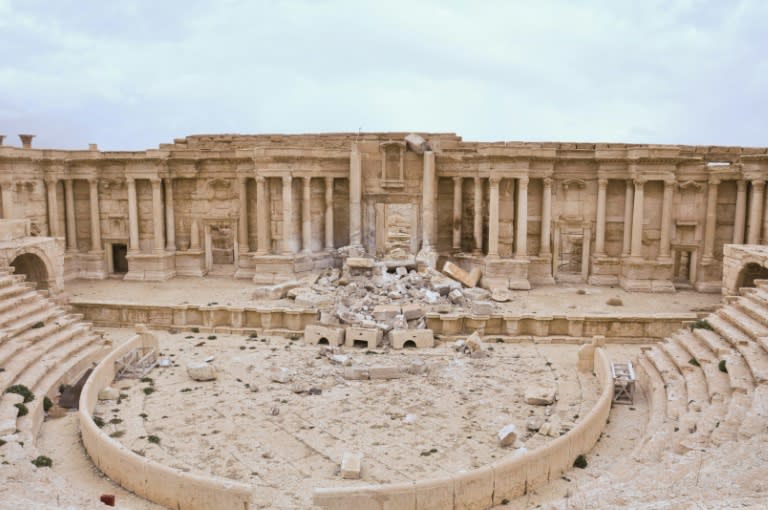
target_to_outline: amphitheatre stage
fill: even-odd
[[[0,147],[0,508],[104,508],[114,495],[117,508],[382,510],[654,508],[760,508],[768,486],[768,247],[768,148],[574,143],[469,142],[452,133],[402,133],[285,135],[193,135],[141,152],[33,149],[31,135],[21,135],[22,147]]]

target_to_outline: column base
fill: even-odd
[[[586,282],[591,285],[607,286],[619,284],[619,275],[621,272],[621,259],[617,257],[609,257],[606,255],[600,255],[594,254],[591,259],[590,274]]]
[[[173,278],[176,274],[175,253],[160,252],[158,253],[146,253],[128,254],[126,257],[128,261],[129,270],[123,280],[146,281],[164,281]]]
[[[204,252],[201,250],[191,250],[179,251],[174,253],[176,273],[177,276],[190,276],[201,277],[206,274]]]
[[[658,261],[647,261],[637,258],[630,257],[621,261],[621,273],[619,276],[619,285],[625,290],[639,292],[664,293],[672,293],[676,291],[672,278],[673,268],[671,262],[667,263]]]
[[[531,285],[539,286],[552,285],[556,283],[555,279],[552,274],[552,259],[551,254],[539,254],[541,255],[529,257],[528,278]]]
[[[454,262],[465,270],[470,270],[478,266],[483,272],[480,282],[480,286],[487,289],[500,287],[515,290],[531,290],[531,285],[528,277],[528,273],[530,262],[528,259],[509,259],[505,258],[491,259],[482,256],[466,255],[464,254],[454,257]]]
[[[79,274],[79,278],[88,279],[106,279],[108,275],[106,268],[106,263],[103,251],[92,251],[90,252],[78,255],[80,269]]]
[[[297,279],[307,275],[314,269],[315,264],[312,254],[298,254],[284,255],[280,254],[260,255],[254,255],[252,258],[252,265],[254,273],[253,278],[253,282],[260,285],[272,285]],[[317,254],[321,256],[327,256],[327,254]]]

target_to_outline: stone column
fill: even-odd
[[[302,211],[302,253],[311,253],[311,177],[305,176],[303,180]]]
[[[634,180],[634,194],[631,239],[631,251],[630,256],[636,258],[642,258],[642,241],[643,219],[644,195],[644,186],[646,181],[642,177]]]
[[[704,238],[704,247],[702,261],[704,263],[711,261],[714,255],[714,249],[716,230],[716,208],[718,188],[720,180],[717,178],[710,178],[708,182],[707,193],[707,197]]]
[[[334,226],[333,193],[334,177],[325,177],[325,249],[330,252],[334,250]]]
[[[164,179],[165,191],[165,208],[166,238],[166,250],[174,252],[176,251],[175,236],[175,217],[173,191],[173,179],[169,177]]]
[[[595,256],[605,256],[605,240],[606,218],[606,204],[608,179],[604,178],[598,178],[598,185],[597,207],[596,218],[595,245]]]
[[[624,232],[622,247],[622,256],[628,256],[630,253],[630,249],[632,229],[633,199],[632,180],[626,180],[625,197],[624,220]]]
[[[76,226],[76,221],[74,205],[73,182],[71,178],[64,179],[65,185],[65,197],[66,219],[66,231],[67,251],[77,251]]]
[[[46,180],[47,199],[48,211],[49,235],[56,238],[61,237],[59,230],[58,201],[57,190],[57,184],[58,180],[55,178],[51,178]]]
[[[659,259],[669,259],[671,254],[671,247],[670,242],[671,238],[672,216],[672,210],[675,182],[674,180],[665,181],[662,207],[661,228],[660,238]]]
[[[422,225],[423,233],[422,250],[431,251],[435,244],[435,190],[436,186],[435,177],[435,156],[433,151],[425,151],[423,157],[423,178],[422,201]]]
[[[127,178],[128,198],[129,239],[129,251],[135,253],[140,251],[139,236],[138,209],[135,178]]]
[[[482,189],[480,177],[474,177],[474,222],[473,226],[474,242],[474,246],[473,253],[478,254],[482,254]]]
[[[751,180],[752,188],[752,194],[751,198],[749,222],[747,240],[747,244],[759,244],[761,221],[763,202],[763,197],[765,182],[762,178]]]
[[[453,177],[454,184],[453,201],[453,215],[452,219],[453,223],[452,232],[453,230],[452,248],[454,252],[461,252],[462,218],[462,189],[463,177]]]
[[[544,178],[543,181],[542,204],[541,219],[541,234],[539,255],[545,257],[550,255],[550,247],[551,211],[552,183],[552,178]]]
[[[518,180],[517,219],[516,229],[515,258],[525,258],[527,255],[527,234],[528,212],[528,207],[527,203],[529,177],[523,177]]]
[[[292,178],[289,174],[282,177],[283,181],[283,230],[282,253],[288,255],[294,253],[292,244],[293,244],[292,206]]]
[[[10,181],[5,181],[0,184],[1,188],[0,192],[2,199],[2,215],[3,219],[13,219],[13,182],[9,180]]]
[[[239,211],[238,236],[238,249],[239,253],[246,253],[249,251],[248,234],[248,220],[247,187],[247,178],[241,175],[238,179],[238,186],[239,202],[240,206]]]
[[[153,220],[154,240],[153,247],[155,252],[162,252],[165,246],[164,231],[163,227],[164,219],[162,198],[161,179],[159,178],[151,178],[153,214]]]
[[[349,181],[350,191],[350,245],[356,247],[362,247],[362,211],[361,207],[362,187],[362,159],[356,143],[353,143],[350,161],[350,177]]]
[[[499,224],[499,189],[500,177],[491,177],[489,180],[489,225],[488,254],[488,258],[498,258]]]
[[[265,177],[258,175],[256,179],[257,222],[257,254],[264,255],[269,252],[269,241],[268,236],[269,222],[269,211],[265,186],[266,182]]]
[[[91,237],[91,252],[102,252],[102,247],[100,219],[100,210],[98,192],[98,179],[94,178],[88,180],[89,184],[90,198]]]
[[[746,182],[740,179],[737,182],[736,213],[734,223],[734,227],[733,244],[744,244],[744,236],[746,213]]]

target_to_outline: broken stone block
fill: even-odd
[[[526,425],[527,430],[534,432],[538,432],[544,423],[544,419],[537,417],[533,416],[528,419]]]
[[[108,386],[99,391],[98,400],[116,400],[119,398],[120,392],[118,389]]]
[[[333,306],[334,302],[333,296],[320,294],[313,292],[304,292],[297,295],[295,299],[295,304],[298,306],[302,306],[312,308],[328,307]]]
[[[313,324],[305,326],[304,335],[304,342],[310,345],[316,345],[321,344],[325,345],[338,346],[343,345],[345,340],[345,327],[325,325]]]
[[[401,309],[399,305],[386,304],[374,306],[373,313],[374,318],[378,321],[389,321],[394,319],[397,315],[401,313]]]
[[[408,329],[408,324],[406,320],[405,319],[404,315],[400,314],[395,317],[395,318],[392,324],[394,330],[395,329]]]
[[[482,340],[478,332],[475,332],[467,338],[465,342],[465,346],[470,352],[474,352],[482,350]]]
[[[359,479],[361,475],[361,470],[362,454],[358,453],[346,452],[342,455],[340,475],[345,479]]]
[[[476,287],[472,288],[462,289],[462,293],[467,299],[475,301],[487,301],[490,297],[490,292],[487,290],[480,287]]]
[[[512,445],[516,442],[518,436],[515,424],[509,424],[504,427],[498,432],[498,437],[500,446],[504,447]]]
[[[395,272],[398,276],[403,277],[407,275],[408,273],[408,271],[406,267],[402,266],[398,266],[395,271]]]
[[[512,298],[512,292],[506,289],[502,288],[495,288],[491,290],[491,300],[498,302],[509,302]]]
[[[447,261],[443,267],[443,273],[458,281],[467,287],[471,288],[476,286],[480,279],[481,275],[481,270],[475,266],[469,273],[450,261]]]
[[[472,303],[471,309],[472,313],[479,315],[490,315],[495,311],[495,306],[491,302],[483,301],[477,301]]]
[[[299,282],[294,280],[295,281],[284,282],[279,284],[257,288],[253,293],[253,298],[257,300],[260,299],[280,299],[284,297],[289,290],[300,285]]]
[[[373,258],[361,257],[348,257],[346,260],[346,266],[351,269],[373,269],[375,265],[375,261]]]
[[[437,292],[439,295],[446,296],[454,289],[461,289],[461,283],[441,275],[439,273],[436,275],[432,275],[430,283],[433,291]]]
[[[530,405],[537,405],[541,406],[550,405],[554,403],[556,399],[556,388],[552,387],[538,386],[531,386],[526,389],[525,394],[525,402]]]
[[[410,303],[402,306],[402,313],[407,321],[423,318],[424,314],[424,310],[418,303]]]
[[[457,304],[461,304],[464,300],[464,296],[460,289],[453,289],[448,293],[448,297],[451,301],[452,303]]]
[[[284,384],[291,382],[293,378],[290,370],[286,368],[276,367],[271,367],[268,371],[267,375],[268,375],[271,381]]]
[[[350,380],[369,380],[369,374],[368,367],[362,366],[347,366],[344,370],[344,378]]]
[[[398,366],[373,366],[368,368],[368,375],[370,380],[379,379],[394,379],[402,377],[403,375]]]
[[[370,348],[378,347],[381,343],[383,336],[383,332],[378,328],[347,327],[345,345],[352,347],[360,346]]]
[[[434,335],[432,330],[428,329],[413,329],[403,330],[392,330],[389,334],[390,344],[395,349],[401,349],[405,347],[407,342],[411,342],[413,347],[422,348],[434,347]]]
[[[405,373],[412,375],[420,375],[426,373],[428,370],[428,366],[426,362],[420,358],[415,358],[410,361],[409,365],[404,368]]]
[[[217,372],[214,365],[204,362],[191,362],[187,364],[187,372],[190,378],[197,381],[208,381],[217,379]]]

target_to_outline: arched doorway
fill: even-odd
[[[48,280],[49,276],[44,261],[37,255],[30,253],[25,253],[16,257],[10,264],[14,269],[15,274],[21,274],[26,275],[27,281],[36,284],[38,290],[47,290],[49,287]]]
[[[760,279],[768,279],[768,268],[762,266],[756,263],[748,263],[740,270],[736,283],[736,289],[744,287],[755,287],[754,281]]]

